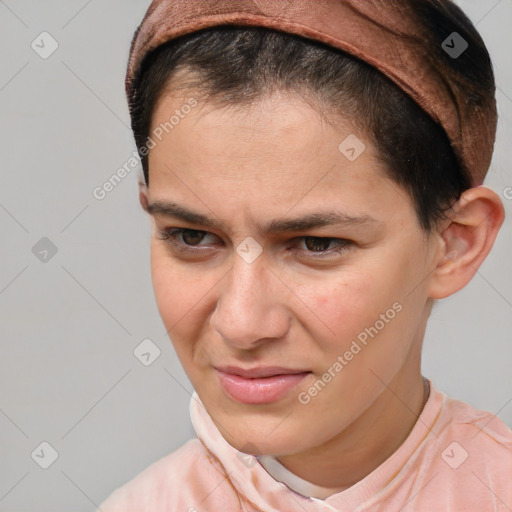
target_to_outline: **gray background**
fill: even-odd
[[[149,4],[149,0],[0,0],[0,112],[1,167],[0,182],[0,329],[2,354],[0,365],[0,510],[4,512],[91,511],[113,491],[153,462],[182,445],[193,433],[187,413],[192,387],[174,354],[157,310],[151,285],[149,255],[149,221],[137,203],[137,167],[101,202],[91,194],[131,157],[134,147],[124,95],[123,81],[131,37]],[[465,0],[459,2],[480,31],[489,48],[496,70],[500,119],[496,151],[486,184],[502,196],[509,215],[492,252],[468,287],[435,306],[425,339],[424,372],[440,389],[479,408],[491,411],[512,427],[512,343],[511,209],[512,183],[510,141],[512,137],[512,67],[509,54],[512,47],[512,0]],[[132,352],[147,337],[161,349],[161,356],[146,368]],[[60,46],[45,60],[30,46],[44,30],[50,33]],[[32,249],[44,236],[51,240],[58,251],[42,262]],[[42,454],[40,444],[46,440],[60,455],[46,471],[37,465],[52,455],[48,449]]]

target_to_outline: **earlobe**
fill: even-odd
[[[139,201],[143,209],[147,212],[148,204],[148,197],[147,199],[148,190],[146,184],[141,181],[139,181]]]
[[[504,219],[504,209],[501,200],[497,194],[486,187],[475,187],[464,192],[457,204],[453,207],[448,225],[439,233],[441,248],[437,257],[436,267],[432,274],[429,285],[429,297],[436,299],[444,298],[462,289],[473,277],[489,253],[493,245]]]

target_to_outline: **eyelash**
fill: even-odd
[[[199,246],[193,246],[177,240],[177,237],[182,234],[187,232],[200,233],[206,235],[211,234],[205,231],[183,228],[169,228],[162,230],[158,230],[158,239],[162,240],[176,248],[179,252],[188,253],[197,253],[202,249],[194,249],[194,247],[201,247]],[[305,236],[296,238],[301,239],[327,240],[340,242],[340,245],[336,249],[321,251],[316,251],[298,250],[299,253],[316,258],[321,258],[335,254],[340,254],[348,251],[355,243],[349,240],[329,237]]]

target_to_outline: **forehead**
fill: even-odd
[[[405,194],[390,183],[372,145],[364,133],[359,132],[349,120],[340,119],[334,124],[328,121],[311,105],[297,95],[280,92],[249,106],[221,106],[197,101],[193,107],[194,94],[166,95],[157,106],[150,131],[156,143],[149,153],[149,189],[154,199],[175,201],[181,205],[191,205],[206,198],[233,215],[243,211],[301,206],[302,211],[311,211],[321,204],[342,206],[344,211],[353,216],[370,215],[374,217],[405,198]]]
[[[208,100],[202,100],[200,94],[191,91],[168,92],[160,99],[153,112],[151,131],[158,130],[159,127],[168,128],[169,120],[173,126],[170,131],[178,132],[180,127],[186,124],[186,129],[193,129],[193,125],[199,124],[202,131],[222,125],[226,128],[233,127],[237,130],[241,130],[240,137],[248,133],[268,134],[275,130],[286,133],[295,132],[299,135],[303,133],[305,137],[309,137],[321,126],[327,124],[326,116],[320,113],[319,106],[296,93],[280,90],[276,90],[255,100],[251,103],[231,103]],[[340,129],[339,122],[335,129]],[[194,121],[186,123],[186,119]]]
[[[188,95],[167,94],[161,99],[154,112],[150,132],[156,147],[150,151],[149,158],[153,163],[161,161],[172,148],[174,161],[181,158],[199,162],[208,161],[210,171],[224,158],[234,164],[252,159],[256,161],[266,160],[284,164],[277,167],[288,168],[297,176],[299,169],[298,163],[332,161],[332,158],[322,158],[322,156],[344,156],[353,163],[364,150],[367,166],[374,153],[374,149],[366,136],[348,119],[336,118],[335,122],[325,117],[314,104],[291,92],[277,91],[249,105],[220,105],[216,103],[198,101],[192,90]],[[373,166],[380,166],[375,158]],[[257,171],[253,165],[252,172]]]

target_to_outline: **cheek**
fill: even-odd
[[[201,297],[205,294],[204,285],[193,272],[185,272],[165,253],[165,249],[157,246],[151,246],[151,274],[155,298],[160,315],[172,341],[181,339],[186,334],[193,323],[194,317],[201,306]]]
[[[346,378],[364,381],[368,374],[368,367],[382,372],[381,367],[388,365],[392,368],[406,353],[410,337],[407,328],[409,307],[403,310],[397,299],[403,299],[403,281],[388,268],[388,272],[384,272],[377,268],[367,269],[365,271],[342,273],[335,282],[332,276],[321,285],[310,283],[310,291],[305,302],[316,315],[306,328],[315,340],[321,352],[320,358],[328,368],[334,363],[339,355],[347,354],[348,367],[344,371],[345,377],[336,380],[341,384]],[[396,335],[408,332],[406,336]],[[307,292],[305,286],[302,293]]]
[[[176,271],[163,256],[159,254],[159,251],[152,248],[151,255],[151,274],[154,292],[157,305],[164,320],[176,314],[176,308],[179,304],[178,298],[181,294],[183,284],[182,280],[177,278]]]
[[[372,275],[359,273],[348,275],[341,275],[335,283],[331,278],[320,286],[316,283],[311,283],[311,289],[308,293],[309,298],[305,302],[311,305],[311,310],[315,312],[320,324],[328,326],[327,330],[323,329],[331,343],[338,347],[357,333],[380,312],[382,298],[375,291],[376,282]]]
[[[172,259],[167,252],[166,248],[161,246],[157,241],[153,241],[151,248],[151,273],[155,298],[160,315],[175,351],[183,366],[189,375],[194,372],[194,367],[199,365],[208,364],[208,355],[203,352],[205,347],[201,340],[208,339],[208,319],[217,299],[215,295],[219,278],[218,274],[192,265],[180,265],[179,261]]]
[[[325,312],[334,317],[339,316],[344,317],[347,315],[352,315],[361,309],[361,305],[368,302],[369,287],[371,283],[371,277],[360,273],[356,276],[352,275],[348,277],[341,273],[337,284],[332,285],[328,294],[322,293],[319,297],[320,300],[319,307],[324,308]]]
[[[203,280],[199,280],[197,272],[190,271],[186,272],[160,248],[152,248],[151,255],[151,271],[154,293],[159,313],[176,354],[187,374],[192,381],[194,386],[198,386],[199,381],[193,378],[196,367],[205,357],[201,350],[201,345],[196,342],[202,338],[202,331],[204,324],[204,318],[206,314],[208,290],[212,288]]]

